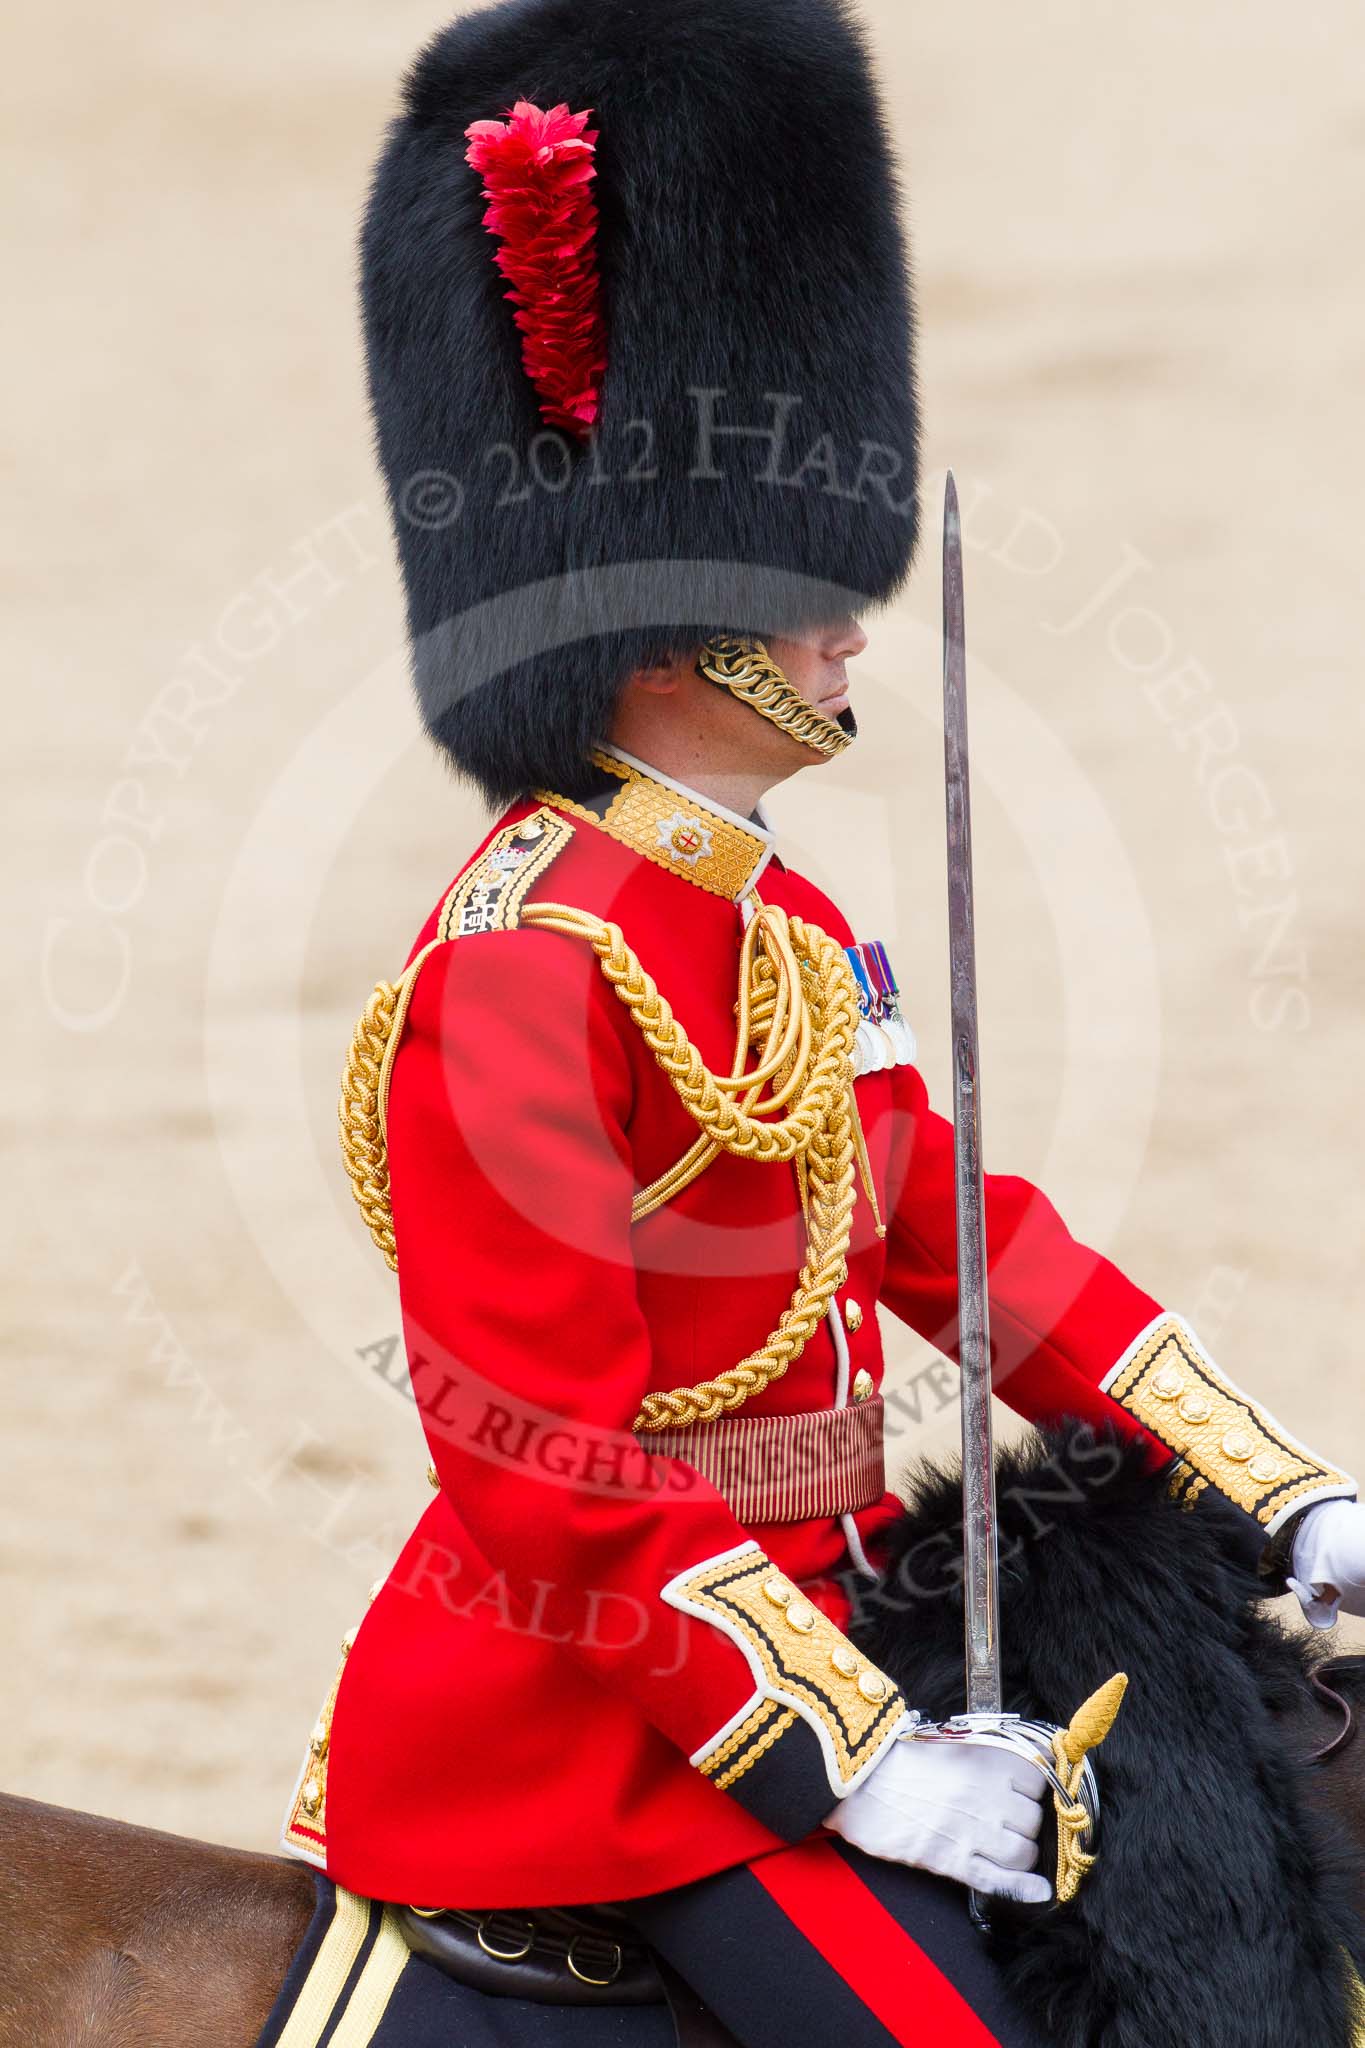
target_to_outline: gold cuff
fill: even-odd
[[[1273,1534],[1286,1518],[1319,1499],[1354,1495],[1354,1483],[1343,1473],[1317,1459],[1217,1370],[1187,1325],[1177,1316],[1163,1316],[1147,1327],[1101,1383],[1101,1389],[1182,1460],[1174,1487],[1184,1506],[1192,1507],[1205,1486],[1211,1485]]]
[[[818,1736],[833,1796],[841,1797],[865,1777],[897,1734],[905,1716],[905,1703],[894,1682],[861,1654],[841,1631],[776,1568],[756,1544],[745,1544],[678,1575],[664,1587],[662,1597],[671,1605],[721,1628],[740,1647],[755,1677],[756,1692],[735,1717],[692,1756],[691,1762],[720,1787],[726,1790],[801,1718]]]

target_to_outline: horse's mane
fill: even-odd
[[[1283,1627],[1264,1603],[1274,1588],[1258,1575],[1259,1531],[1210,1489],[1191,1514],[1171,1500],[1143,1454],[1079,1428],[1033,1438],[1000,1460],[1001,1583],[1007,1705],[1063,1724],[1090,1690],[1121,1668],[1132,1680],[1120,1718],[1098,1761],[1104,1811],[1100,1863],[1076,1902],[999,1941],[1013,1992],[1058,2048],[1347,2048],[1357,2037],[1351,1962],[1360,1965],[1355,1866],[1346,1838],[1312,1809],[1306,1765],[1293,1757],[1283,1717],[1303,1716],[1306,1679],[1323,1652]],[[870,1654],[898,1677],[911,1704],[937,1717],[962,1709],[961,1493],[955,1472],[928,1468],[916,1478],[880,1593],[862,1599],[857,1625]]]

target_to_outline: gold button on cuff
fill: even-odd
[[[309,1740],[309,1750],[312,1755],[319,1756],[326,1750],[328,1741],[328,1732],[325,1726],[320,1722],[314,1728]]]
[[[850,1297],[845,1301],[844,1310],[844,1318],[846,1326],[850,1333],[855,1333],[861,1328],[864,1318],[862,1307],[856,1300]]]
[[[352,1627],[342,1639],[341,1648],[343,1656],[348,1656],[357,1638],[358,1629]]]
[[[1182,1506],[1210,1486],[1266,1527],[1279,1525],[1309,1498],[1340,1486],[1344,1476],[1282,1433],[1274,1420],[1218,1372],[1179,1317],[1163,1316],[1131,1346],[1105,1380],[1109,1397],[1174,1453],[1183,1453],[1194,1474],[1182,1477]]]
[[[764,1581],[762,1590],[766,1599],[776,1606],[785,1608],[795,1597],[794,1589],[782,1578],[774,1576]]]
[[[900,1724],[902,1697],[890,1677],[869,1666],[858,1645],[841,1633],[800,1586],[754,1544],[739,1554],[723,1552],[667,1585],[664,1601],[707,1621],[714,1614],[720,1627],[740,1644],[752,1666],[758,1688],[740,1714],[725,1725],[697,1756],[697,1767],[716,1789],[727,1791],[776,1746],[780,1756],[791,1726],[803,1719],[818,1735],[832,1787],[847,1789],[889,1745]],[[794,1589],[779,1619],[764,1590],[770,1580]]]
[[[368,1598],[369,1603],[373,1603],[383,1589],[386,1582],[382,1579],[378,1579],[372,1583],[369,1589]]]
[[[306,1813],[311,1815],[316,1813],[320,1805],[322,1795],[321,1786],[316,1779],[310,1778],[303,1786],[300,1793],[300,1803]]]
[[[427,1483],[435,1490],[440,1490],[440,1478],[434,1463],[428,1463],[426,1470]]]
[[[864,1369],[860,1369],[855,1375],[852,1384],[852,1398],[855,1403],[865,1402],[874,1392],[874,1382],[871,1374]]]

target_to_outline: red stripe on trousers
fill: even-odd
[[[966,2003],[959,1992],[829,1843],[815,1840],[755,1860],[749,1869],[800,1933],[899,2042],[910,2048],[923,2048],[926,2042],[951,2043],[953,2048],[1001,2048],[998,2041]]]

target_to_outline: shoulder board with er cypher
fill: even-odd
[[[441,907],[434,937],[416,954],[396,983],[379,982],[356,1027],[342,1075],[339,1126],[343,1161],[367,1227],[391,1270],[397,1267],[390,1198],[386,1127],[388,1090],[394,1060],[419,971],[431,953],[444,943],[468,935],[515,929],[529,889],[574,836],[575,826],[543,805],[520,822],[501,828],[455,883]]]
[[[517,925],[520,909],[530,888],[574,836],[574,824],[543,805],[522,821],[501,829],[455,883],[441,908],[437,926],[437,942],[488,932],[513,929]]]

